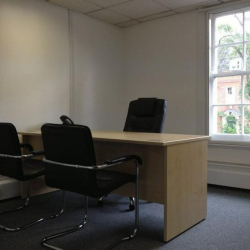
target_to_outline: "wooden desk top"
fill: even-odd
[[[92,131],[92,134],[93,140],[99,141],[103,141],[122,142],[136,144],[152,145],[159,146],[164,146],[189,142],[196,141],[205,140],[209,140],[211,136],[197,135],[174,134],[152,133],[147,133],[129,132],[125,132],[103,131]],[[35,132],[19,132],[18,134],[22,135],[37,136],[41,136],[41,131],[37,131]]]

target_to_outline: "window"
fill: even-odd
[[[235,87],[227,87],[226,90],[226,102],[227,104],[234,103],[235,103],[235,97],[236,99],[235,92]]]
[[[246,140],[250,141],[250,7],[244,9],[216,14],[210,15],[210,133],[213,139],[230,140]]]
[[[232,94],[232,87],[228,87],[230,88],[227,88],[227,93],[230,97]]]

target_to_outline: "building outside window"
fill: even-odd
[[[233,11],[210,15],[210,79],[210,133],[214,139],[225,140],[250,140],[250,8],[246,8]]]

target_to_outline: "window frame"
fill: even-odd
[[[250,142],[250,134],[244,134],[244,107],[249,106],[250,108],[250,103],[244,103],[244,76],[250,75],[250,70],[246,70],[246,44],[250,42],[245,39],[246,34],[245,25],[245,12],[250,11],[250,6],[249,4],[246,6],[233,7],[230,9],[226,8],[223,10],[215,10],[207,13],[208,18],[209,36],[208,34],[209,54],[208,52],[209,60],[209,69],[208,73],[209,79],[209,109],[208,113],[209,119],[209,134],[213,140],[218,141],[229,141]],[[220,45],[218,43],[216,46],[216,34],[215,36],[216,29],[215,22],[216,18],[233,14],[240,13],[241,11],[243,14],[243,40],[239,42]],[[214,122],[214,107],[218,107],[220,106],[238,106],[242,108],[241,119],[241,134],[234,134],[214,133],[214,129],[218,126]],[[223,104],[216,104],[213,102],[214,98],[214,83],[216,78],[223,77],[229,77],[232,76],[241,76],[241,87],[242,91],[241,96],[241,103]],[[216,60],[216,49],[220,47],[234,45],[241,45],[242,43],[243,49],[243,66],[242,70],[237,70],[229,72],[225,72],[215,73],[214,68],[215,70],[217,66],[215,62]]]

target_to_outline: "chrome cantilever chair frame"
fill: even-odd
[[[37,220],[19,227],[15,228],[11,228],[0,225],[0,229],[3,229],[4,231],[13,232],[19,231],[23,229],[27,228],[36,224],[44,221],[50,219],[56,218],[60,216],[63,213],[65,205],[65,191],[63,195],[62,208],[61,210],[58,214],[54,214],[44,218],[41,218]],[[16,211],[18,211],[28,206],[30,199],[30,183],[31,182],[27,181],[27,197],[23,205],[19,207],[0,211],[0,215]],[[38,156],[38,154],[34,152],[36,154],[32,154],[17,156],[4,154],[0,154],[0,157],[4,158],[23,159],[27,159]]]
[[[135,203],[135,227],[133,233],[130,235],[114,242],[109,247],[105,248],[105,250],[109,250],[113,248],[118,244],[125,241],[133,239],[135,237],[138,230],[139,224],[139,171],[139,167],[138,163],[135,159],[131,159],[134,161],[136,169],[136,177],[135,198],[136,196]],[[64,249],[62,249],[49,244],[47,242],[53,239],[72,233],[81,229],[85,226],[87,222],[88,202],[88,196],[85,196],[85,213],[83,222],[81,224],[74,226],[70,229],[44,238],[41,243],[44,246],[51,249],[62,250]],[[44,158],[43,161],[47,163],[52,164],[70,167],[77,168],[93,170],[98,170],[107,168],[113,166],[118,165],[124,163],[122,162],[113,163],[109,164],[105,164],[97,166],[86,166],[67,164],[59,162],[51,161]]]

